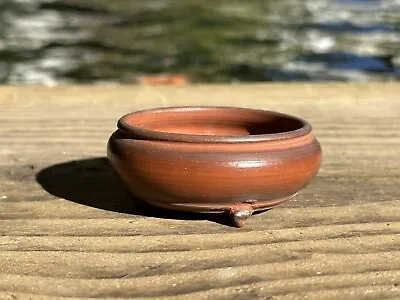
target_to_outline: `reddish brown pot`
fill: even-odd
[[[311,127],[306,121],[287,115],[275,112],[242,108],[216,107],[177,107],[141,111],[125,115],[118,121],[118,129],[111,137],[108,144],[108,157],[113,167],[135,196],[153,205],[171,209],[201,212],[228,212],[237,226],[243,226],[243,220],[250,216],[253,211],[265,209],[276,205],[295,196],[298,191],[310,182],[319,170],[322,156],[320,145],[311,131]]]

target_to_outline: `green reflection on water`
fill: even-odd
[[[109,1],[94,1],[96,10],[107,14],[118,15],[118,20],[110,25],[96,28],[93,39],[98,43],[98,47],[109,47],[109,51],[103,51],[101,60],[95,63],[83,66],[72,75],[81,74],[86,70],[91,70],[92,74],[87,75],[102,78],[121,78],[128,81],[136,75],[154,73],[186,73],[193,81],[228,81],[234,76],[239,76],[241,80],[265,80],[262,71],[255,68],[247,68],[240,65],[244,62],[248,65],[260,65],[279,53],[279,39],[272,34],[268,35],[268,17],[272,1],[229,2],[225,1],[162,1],[154,8],[129,1],[122,1],[118,3]]]

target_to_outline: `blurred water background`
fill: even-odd
[[[0,0],[0,83],[23,84],[35,84],[127,82],[134,82],[139,75],[177,73],[188,77],[192,82],[312,81],[392,81],[400,79],[400,0],[259,0],[237,1],[212,0],[6,0]]]

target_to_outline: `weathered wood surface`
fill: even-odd
[[[343,84],[319,85],[190,86],[179,88],[162,88],[115,86],[45,88],[41,87],[0,87],[0,299],[68,299],[165,297],[169,299],[258,299],[367,299],[400,298],[400,84],[347,85]],[[310,121],[323,147],[324,161],[318,177],[293,200],[279,207],[252,217],[243,229],[228,227],[219,217],[168,212],[144,206],[132,201],[104,160],[106,142],[120,116],[134,110],[166,105],[233,105],[277,110],[297,115]]]

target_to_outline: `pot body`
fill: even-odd
[[[139,139],[134,138],[123,130],[119,129],[109,139],[107,152],[110,163],[135,196],[153,205],[172,209],[202,212],[223,212],[244,204],[255,210],[264,209],[278,204],[292,197],[301,189],[308,184],[317,173],[321,163],[322,156],[321,147],[312,132],[302,136],[278,140],[236,143],[187,143],[183,142]]]

